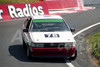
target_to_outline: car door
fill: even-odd
[[[31,18],[27,18],[29,19],[26,19],[24,23],[23,34],[23,38],[26,44],[29,42],[29,34],[28,36],[29,28],[30,24],[32,19]]]

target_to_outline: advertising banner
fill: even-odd
[[[40,2],[42,3],[28,3],[14,4],[10,4],[2,5],[1,3],[0,8],[0,20],[7,20],[18,19],[27,17],[35,15],[48,15],[49,14],[48,9],[48,8],[45,2]]]
[[[74,8],[78,8],[78,0],[46,0],[47,5],[49,10],[52,9],[61,9]]]

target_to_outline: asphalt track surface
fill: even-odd
[[[76,36],[75,38],[78,42],[79,41],[81,42],[76,44],[79,46],[79,44],[82,46],[80,50],[80,47],[78,47],[78,56],[76,60],[72,61],[67,60],[58,58],[54,59],[52,58],[48,58],[42,59],[38,58],[28,59],[26,55],[26,50],[24,50],[22,46],[21,35],[21,31],[22,25],[25,20],[26,19],[20,19],[22,20],[18,20],[8,21],[0,22],[0,67],[73,67],[71,66],[78,67],[96,67],[91,61],[89,55],[88,57],[88,52],[84,49],[86,45],[82,42],[80,41],[82,40],[80,36]],[[72,14],[61,15],[67,22],[68,23],[70,27],[74,27],[77,30],[72,34],[74,34],[79,31],[89,26],[98,22],[100,22],[100,5],[95,5],[96,9],[95,10],[91,10],[83,12],[76,13]],[[88,34],[95,33],[96,30],[99,29],[100,29],[100,25],[99,25],[97,26],[96,26],[84,32],[83,31],[82,37],[84,37],[88,35]],[[16,33],[20,35],[17,36],[21,39],[15,40],[14,41],[14,37],[16,36]]]

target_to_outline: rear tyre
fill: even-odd
[[[27,56],[30,60],[32,58],[29,48],[27,48]]]
[[[23,41],[23,48],[27,49],[26,48],[26,44],[24,40]]]

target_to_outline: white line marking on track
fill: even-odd
[[[97,8],[95,7],[93,7],[93,10]]]
[[[91,25],[85,28],[74,34],[74,37],[87,30],[98,25],[100,25],[100,22],[97,23],[92,25]]]
[[[74,37],[87,30],[98,25],[100,25],[100,22],[97,23],[92,25],[91,25],[85,28],[74,34]],[[71,63],[67,63],[66,61],[66,64],[70,67],[76,67]]]
[[[71,64],[73,63],[65,63],[70,67],[76,67]]]

